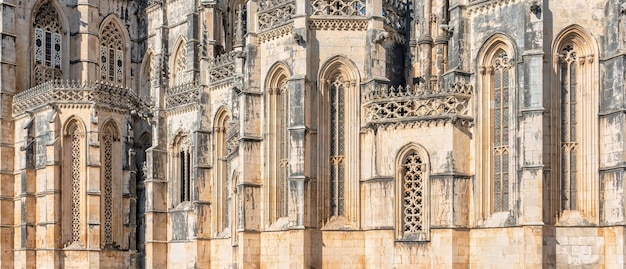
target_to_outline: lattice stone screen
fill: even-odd
[[[410,236],[419,233],[424,232],[424,184],[426,168],[421,156],[415,152],[410,152],[404,159],[402,165],[402,220],[403,232],[405,236]]]

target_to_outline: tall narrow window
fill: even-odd
[[[231,124],[231,118],[230,114],[227,110],[223,110],[218,113],[215,120],[216,170],[215,185],[216,197],[220,197],[216,200],[217,206],[215,224],[217,228],[216,232],[226,236],[230,234],[231,220],[231,201],[232,203],[231,192],[232,186],[229,180],[229,155],[234,152],[233,146],[229,144],[233,126]]]
[[[577,153],[578,149],[577,128],[577,121],[576,78],[576,68],[578,63],[575,49],[570,45],[564,47],[560,54],[560,79],[561,83],[560,87],[561,93],[561,204],[562,210],[576,210],[577,186]]]
[[[174,179],[173,184],[172,198],[173,200],[173,206],[179,203],[187,202],[192,200],[192,157],[192,148],[189,136],[181,134],[175,138],[172,149],[172,175]]]
[[[109,22],[101,29],[100,46],[100,77],[101,81],[119,84],[124,83],[124,53],[123,34],[113,22]]]
[[[47,1],[40,6],[35,14],[34,25],[34,77],[35,85],[37,85],[50,80],[62,78],[61,66],[62,52],[62,34],[57,12],[51,2]]]
[[[191,199],[191,145],[188,137],[184,137],[181,141],[178,154],[180,162],[180,184],[181,194],[180,201],[183,202],[190,201]]]
[[[286,217],[288,214],[288,197],[289,175],[289,153],[290,149],[289,142],[289,133],[288,129],[289,123],[289,103],[287,89],[287,83],[283,82],[280,87],[277,97],[280,108],[279,115],[280,118],[278,131],[279,151],[279,171],[280,213],[280,217]]]
[[[141,99],[147,101],[151,99],[151,90],[153,86],[153,83],[155,75],[155,69],[154,65],[155,65],[153,58],[152,53],[148,53],[146,57],[142,74],[142,78],[140,87],[138,95]]]
[[[69,204],[70,219],[67,223],[71,228],[71,233],[69,233],[69,244],[74,245],[82,245],[81,232],[82,227],[81,216],[81,193],[82,171],[83,164],[82,162],[83,154],[82,150],[83,138],[83,133],[78,123],[74,121],[69,124],[67,129],[66,138],[67,151],[65,156],[68,157],[68,166],[65,171],[69,172],[69,184],[70,196],[68,200]]]
[[[103,162],[104,175],[103,184],[103,193],[104,221],[103,219],[104,227],[104,246],[114,246],[113,227],[113,145],[116,133],[112,126],[109,125],[104,128],[102,139],[104,155]]]
[[[491,114],[492,137],[492,161],[493,159],[492,172],[494,185],[494,212],[509,211],[509,121],[510,117],[509,98],[509,90],[510,68],[508,55],[502,51],[497,53],[493,62],[494,74],[492,93],[493,106]]]
[[[414,151],[406,155],[402,162],[401,172],[402,176],[402,223],[403,238],[409,238],[414,237],[425,231],[424,222],[424,194],[425,192],[424,185],[426,169],[425,163],[419,155]]]
[[[187,67],[187,51],[185,42],[181,42],[181,43],[178,50],[177,51],[175,59],[174,74],[174,81],[175,85],[180,85],[184,83],[185,82],[184,77],[184,72],[186,71]]]
[[[330,162],[331,166],[330,171],[330,208],[331,216],[339,216],[344,215],[344,189],[345,165],[344,134],[345,127],[344,123],[345,115],[344,111],[345,107],[344,99],[344,83],[342,77],[338,76],[331,84],[329,93],[330,101]]]

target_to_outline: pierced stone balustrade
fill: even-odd
[[[469,84],[455,83],[443,88],[433,87],[422,85],[391,87],[385,85],[373,86],[367,89],[363,97],[363,106],[367,123],[373,124],[418,121],[429,121],[441,119],[448,119],[452,118],[457,119],[472,120],[470,105],[470,100],[473,93],[473,87]]]
[[[209,60],[208,79],[208,84],[216,84],[224,82],[230,79],[234,79],[236,75],[236,59],[243,56],[243,52],[239,51],[232,51],[227,53],[222,54],[214,58]]]
[[[189,82],[184,84],[183,84],[170,88],[166,90],[166,109],[168,110],[187,105],[192,104],[199,104],[199,89],[195,82]]]
[[[259,30],[264,31],[277,28],[288,24],[292,22],[292,17],[295,13],[296,8],[295,5],[295,1],[291,0],[260,0],[259,3],[259,16],[258,14]]]
[[[121,109],[132,110],[144,113],[149,113],[151,109],[151,105],[146,101],[140,99],[132,89],[101,82],[58,80],[52,80],[36,86],[20,93],[13,97],[13,111],[15,115],[34,110],[41,107],[52,104],[92,104],[105,105],[117,109]]]

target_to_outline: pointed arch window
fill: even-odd
[[[602,209],[601,196],[600,164],[603,148],[598,146],[602,132],[600,125],[600,120],[607,116],[600,113],[600,68],[598,58],[598,47],[596,41],[586,29],[576,25],[572,25],[563,30],[561,34],[555,39],[555,46],[553,51],[555,76],[553,88],[551,119],[551,151],[550,166],[554,167],[551,179],[555,188],[551,189],[552,207],[555,211],[563,212],[573,210],[580,212],[588,221],[597,223],[601,215],[600,209],[609,211],[612,209]]]
[[[577,123],[577,95],[576,91],[577,69],[578,61],[575,50],[571,44],[564,47],[561,51],[559,55],[561,106],[560,120],[561,126],[561,198],[561,204],[562,210],[577,210],[576,202],[577,194],[577,154],[578,150]]]
[[[330,164],[330,208],[331,216],[340,216],[344,215],[344,191],[345,169],[345,112],[345,86],[342,76],[337,76],[331,84],[329,93],[330,101]]]
[[[64,213],[63,234],[65,239],[66,245],[83,246],[83,238],[82,238],[84,226],[82,219],[82,204],[84,168],[84,130],[77,120],[72,120],[67,126],[65,130],[63,155],[65,160],[63,171],[68,176],[64,178],[64,189],[69,191],[63,198],[63,208],[68,213]]]
[[[109,22],[101,29],[100,44],[100,80],[106,82],[120,84],[124,84],[124,52],[123,35],[120,29],[113,22]]]
[[[103,153],[102,157],[103,163],[103,172],[102,187],[103,193],[102,197],[103,203],[103,243],[105,247],[111,247],[115,246],[114,225],[114,199],[116,198],[113,190],[116,189],[116,185],[120,183],[116,181],[115,171],[119,168],[116,162],[114,154],[115,143],[119,140],[116,129],[112,124],[106,124],[102,133],[102,147]]]
[[[191,201],[191,175],[191,162],[191,142],[189,137],[185,136],[180,139],[175,153],[177,157],[177,161],[179,166],[178,172],[179,190],[180,194],[179,201],[182,202],[186,202]]]
[[[516,199],[517,195],[511,191],[514,180],[516,167],[514,162],[515,122],[513,102],[515,90],[515,65],[512,46],[508,39],[502,36],[496,36],[485,46],[485,50],[480,56],[480,75],[478,79],[482,88],[481,93],[478,97],[478,117],[479,128],[477,148],[479,155],[477,159],[477,175],[481,180],[479,187],[482,194],[480,207],[478,213],[482,220],[488,220],[496,212],[509,213],[512,201]]]
[[[414,146],[410,146],[401,151],[398,159],[397,182],[398,200],[397,215],[399,219],[397,224],[397,236],[399,240],[418,241],[425,241],[429,239],[429,235],[428,188],[428,162],[426,154],[418,150]]]
[[[510,105],[510,73],[511,73],[509,56],[503,51],[499,51],[493,61],[493,86],[491,90],[491,100],[493,100],[493,105],[491,113],[491,124],[492,128],[491,132],[493,144],[492,145],[492,170],[494,201],[494,212],[509,211],[509,165],[510,147],[509,130],[511,114]]]
[[[155,70],[153,57],[151,53],[146,56],[146,60],[142,74],[142,83],[140,88],[139,97],[144,100],[151,100],[151,90],[153,86],[155,77]]]
[[[216,233],[220,233],[222,236],[226,236],[230,234],[231,206],[232,198],[231,191],[232,187],[229,178],[229,156],[232,152],[232,146],[229,146],[229,134],[232,133],[231,116],[229,112],[223,109],[216,118],[215,122],[216,166],[216,175],[215,179],[216,185],[215,191],[218,198],[217,215],[215,224],[217,228]]]
[[[187,49],[185,43],[186,42],[181,42],[181,43],[178,50],[177,51],[174,64],[174,80],[175,86],[180,85],[184,83],[184,74],[187,68]]]
[[[61,68],[62,62],[62,33],[58,13],[50,1],[45,1],[36,11],[33,25],[34,29],[34,77],[35,85],[51,80],[62,78],[62,72]]]

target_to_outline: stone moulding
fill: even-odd
[[[187,105],[194,104],[198,104],[199,100],[199,89],[195,82],[190,82],[183,84],[170,88],[166,90],[166,96],[165,100],[166,106],[166,110],[171,110],[175,108]]]
[[[455,120],[472,121],[471,108],[471,97],[473,93],[473,88],[470,84],[457,83],[453,83],[446,87],[430,87],[422,85],[390,87],[386,85],[369,86],[363,96],[363,107],[365,114],[366,123],[371,124],[388,124],[402,122],[409,122],[440,121],[443,119],[457,121]]]
[[[115,108],[127,110],[132,110],[146,115],[150,113],[152,105],[147,101],[140,99],[132,89],[97,81],[52,80],[36,86],[18,94],[13,97],[13,113],[17,115],[33,110],[46,105],[55,104],[87,104],[106,105]]]
[[[309,29],[316,30],[342,30],[346,31],[350,30],[355,31],[365,31],[368,25],[368,21],[364,18],[311,18],[309,21]]]

